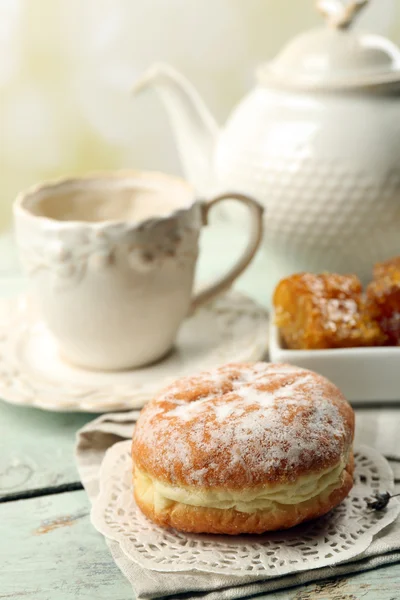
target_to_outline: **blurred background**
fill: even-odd
[[[252,85],[254,68],[277,52],[283,44],[297,33],[322,22],[311,0],[0,0],[0,232],[6,231],[11,225],[11,204],[19,190],[44,179],[94,170],[133,167],[157,169],[180,174],[180,168],[171,132],[161,105],[153,93],[143,95],[133,101],[129,89],[141,72],[153,62],[161,60],[172,64],[190,78],[221,122],[225,119],[234,105]],[[355,26],[384,34],[400,43],[400,2],[395,0],[376,0],[371,2]]]

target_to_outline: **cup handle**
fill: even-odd
[[[203,213],[203,224],[208,225],[208,215],[212,207],[218,203],[225,200],[236,200],[244,204],[249,210],[251,219],[250,224],[249,241],[241,256],[229,271],[215,282],[194,296],[191,306],[191,312],[221,293],[230,287],[235,280],[240,276],[250,263],[254,257],[261,243],[263,232],[263,216],[264,208],[254,199],[246,195],[238,193],[225,193],[214,198],[204,203],[202,207]]]

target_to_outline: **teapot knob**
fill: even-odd
[[[367,4],[368,0],[317,0],[316,5],[318,9],[326,19],[328,25],[335,28],[343,29],[348,28],[359,11]]]

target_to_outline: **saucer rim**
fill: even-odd
[[[30,374],[17,359],[15,352],[10,356],[9,345],[20,341],[23,330],[28,328],[29,324],[41,322],[32,298],[24,292],[12,297],[0,298],[0,353],[0,373],[5,374],[14,381],[18,371],[25,376],[19,378],[19,384],[30,387],[30,395],[26,395],[6,383],[7,378],[0,377],[0,399],[10,404],[25,407],[33,407],[52,412],[79,412],[97,414],[141,409],[154,395],[154,390],[142,391],[124,384],[125,394],[114,390],[112,382],[101,387],[101,395],[110,397],[108,403],[103,400],[96,404],[93,398],[94,389],[100,392],[100,387],[76,383],[70,384],[78,393],[73,396],[73,391],[61,392],[63,398],[62,402],[52,400],[55,391],[60,399],[59,382],[41,377],[40,373]],[[240,357],[241,361],[250,361],[265,360],[268,349],[268,312],[257,302],[247,294],[233,290],[229,290],[197,310],[203,312],[219,301],[226,299],[232,307],[240,307],[241,302],[251,306],[257,317],[258,325],[254,327],[254,342],[246,357]],[[4,319],[4,313],[11,316],[25,314],[25,319],[15,327],[15,318]],[[160,390],[176,377],[164,377],[159,386]],[[232,356],[223,362],[240,360]],[[38,389],[38,381],[42,382],[43,390]],[[43,398],[47,390],[49,398]],[[149,364],[149,374],[153,366]],[[79,391],[85,397],[79,397]],[[92,399],[88,400],[88,393]]]

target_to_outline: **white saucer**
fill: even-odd
[[[104,412],[140,408],[162,388],[171,381],[179,377],[230,362],[260,360],[266,355],[268,335],[268,318],[265,310],[243,294],[229,292],[203,308],[187,319],[181,328],[175,349],[163,360],[145,368],[120,372],[97,372],[80,369],[63,361],[58,354],[56,343],[40,319],[32,301],[24,296],[0,301],[0,398],[14,404],[39,407],[46,410],[63,411]]]

